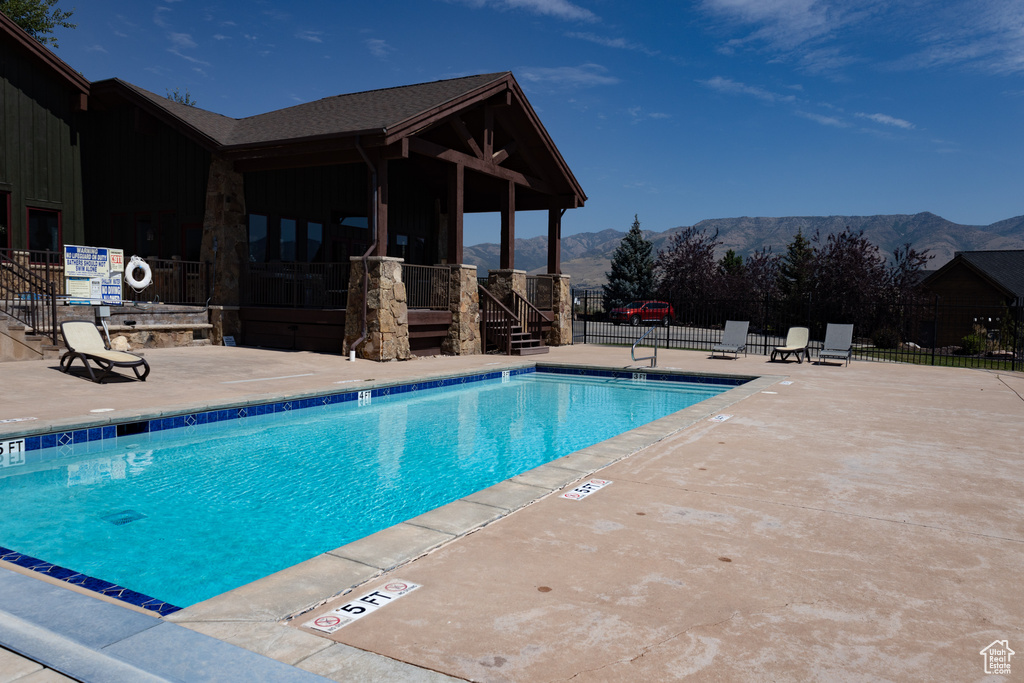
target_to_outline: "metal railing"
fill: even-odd
[[[538,309],[550,311],[553,307],[553,280],[550,276],[544,275],[526,276],[526,299]]]
[[[523,330],[536,339],[543,345],[543,324],[551,322],[551,318],[540,310],[529,301],[513,291],[511,295],[511,309]]]
[[[122,286],[122,298],[124,302],[141,301],[159,301],[163,303],[181,305],[205,305],[209,300],[212,290],[211,267],[209,263],[166,259],[151,259],[146,261],[152,272],[152,284],[141,292],[136,293],[130,287]],[[63,252],[0,249],[0,261],[16,263],[33,276],[53,285],[56,298],[59,302],[66,300],[68,294],[64,275]]]
[[[350,262],[326,263],[283,262],[279,263],[243,263],[240,285],[240,301],[243,306],[301,308],[345,308],[347,304],[350,269]]]
[[[53,344],[57,344],[56,306],[57,296],[57,288],[54,282],[34,272],[26,263],[13,260],[5,253],[0,253],[0,311],[30,329],[32,334],[48,337]]]
[[[505,306],[483,286],[478,286],[482,349],[486,351],[492,348],[506,355],[511,355],[513,332],[521,327],[513,312]]]
[[[174,259],[149,259],[145,262],[150,266],[152,277],[152,284],[141,292],[136,292],[129,287],[122,287],[122,298],[123,302],[136,301],[157,301],[168,304],[187,305],[207,305],[212,293],[211,268],[209,263],[185,261]]]
[[[654,350],[652,356],[637,358],[635,354],[637,346],[649,335],[657,329],[655,326],[652,326],[634,342],[631,348],[631,358],[634,363],[649,360],[651,361],[650,367],[655,368],[657,365],[657,360],[658,344],[657,335],[654,336]]]
[[[430,266],[402,264],[402,280],[406,287],[407,297],[407,307],[411,309],[450,310],[450,292],[451,270],[449,266]]]
[[[750,322],[747,343],[749,353],[767,355],[777,346],[782,346],[790,326],[804,326],[810,329],[810,355],[813,359],[822,345],[828,323],[854,323],[853,360],[912,363],[1012,370],[1024,370],[1024,302],[986,304],[960,299],[943,299],[929,294],[908,302],[876,302],[844,306],[810,301],[789,302],[777,299],[757,300],[711,300],[690,303],[676,308],[673,322],[658,337],[663,348],[706,350],[720,342],[726,320],[746,320]],[[627,325],[615,325],[604,310],[601,290],[573,289],[573,343],[592,343],[628,346],[633,344],[637,330]]]

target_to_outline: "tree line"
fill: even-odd
[[[905,243],[888,257],[860,231],[849,229],[823,236],[817,231],[808,238],[799,229],[783,254],[776,254],[768,247],[744,258],[730,249],[718,260],[714,253],[722,244],[716,232],[690,227],[674,235],[666,248],[654,253],[653,244],[644,238],[638,216],[613,254],[603,293],[605,311],[636,300],[657,299],[671,303],[680,317],[688,308],[711,301],[731,302],[737,317],[745,314],[750,306],[767,300],[794,312],[813,303],[819,310],[826,309],[833,318],[854,316],[854,311],[867,309],[893,311],[914,300],[921,274],[932,256]]]

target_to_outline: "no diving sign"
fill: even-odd
[[[559,496],[570,500],[579,500],[612,483],[612,481],[599,479],[592,479]]]
[[[420,587],[419,585],[399,580],[392,580],[380,588],[348,602],[312,620],[302,623],[304,627],[327,633],[332,633],[360,618],[371,613],[397,599]]]

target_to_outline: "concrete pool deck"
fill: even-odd
[[[660,351],[659,369],[763,376],[742,395],[731,393],[528,473],[451,505],[190,608],[163,620],[334,680],[464,680],[499,681],[851,678],[917,680],[982,678],[985,646],[1002,639],[1019,652],[1024,633],[1024,374],[861,362],[848,366],[768,362],[762,355],[716,360],[701,352]],[[387,382],[522,365],[523,360],[492,356],[433,358],[385,365],[316,354],[212,347],[146,351],[153,372],[145,384],[126,380],[100,385],[56,371],[56,362],[4,363],[0,420],[34,417],[36,421],[0,423],[0,436],[65,429],[105,419],[121,422],[156,414],[354,388],[368,380]],[[312,618],[398,578],[422,586],[400,600],[329,635],[302,628]],[[536,361],[626,367],[629,349],[582,345],[554,350]],[[593,472],[614,483],[577,502],[551,495]],[[707,419],[724,411],[732,417],[720,423]]]

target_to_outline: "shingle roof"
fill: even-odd
[[[507,78],[509,71],[340,95],[241,119],[235,119],[194,107],[178,103],[118,79],[118,83],[188,125],[220,146],[229,147],[374,131],[384,131],[420,114],[430,111],[486,85]]]
[[[1024,250],[994,250],[990,251],[966,251],[956,252],[954,258],[959,257],[1019,298],[1024,298]]]

